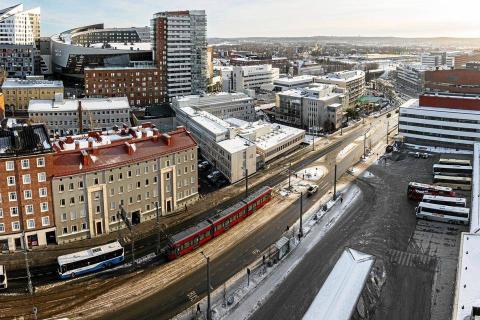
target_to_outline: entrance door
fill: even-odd
[[[171,200],[167,200],[166,208],[167,212],[171,212],[172,211]]]
[[[52,244],[56,244],[56,240],[55,231],[49,231],[51,232],[46,232],[46,239],[47,245]]]
[[[96,223],[96,233],[97,235],[101,235],[103,233],[102,230],[102,223],[103,222],[99,221],[97,222]]]
[[[15,250],[22,250],[21,239],[19,238],[15,238],[14,242],[15,246]]]
[[[132,212],[132,224],[134,225],[139,224],[141,219],[140,218],[140,210],[139,210]]]

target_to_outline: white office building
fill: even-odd
[[[255,114],[254,99],[243,93],[237,93],[219,92],[221,93],[202,95],[193,95],[182,97],[178,97],[173,100],[172,105],[174,110],[185,107],[191,107],[200,111],[205,111],[221,119],[236,118],[248,121],[255,121]]]
[[[340,127],[344,110],[348,107],[349,100],[347,90],[334,85],[326,84],[316,84],[306,88],[283,91],[278,93],[276,99],[275,117],[276,121],[291,126],[302,128],[312,134],[316,134],[327,131],[334,131]]]
[[[406,143],[414,145],[425,146],[434,146],[454,149],[471,150],[475,142],[480,142],[480,96],[467,96],[448,94],[424,94],[418,99],[412,99],[408,101],[400,107],[399,122],[399,134],[404,136]]]
[[[30,100],[28,110],[29,118],[36,123],[45,123],[49,132],[52,136],[56,134],[62,136],[70,134],[78,134],[93,130],[104,131],[111,129],[115,126],[120,127],[124,125],[130,125],[130,106],[126,97],[98,98],[70,99],[63,99],[63,95],[57,94],[54,100]]]
[[[284,77],[276,79],[273,82],[274,90],[277,91],[284,91],[294,89],[302,88],[310,86],[313,82],[314,76],[308,75],[301,75],[303,76],[288,77]]]
[[[354,106],[357,99],[365,94],[365,72],[360,70],[352,70],[350,71],[344,71],[332,73],[322,76],[315,77],[314,82],[319,83],[330,84],[334,84],[348,91],[349,101],[349,106]]]
[[[13,6],[4,9],[0,9],[0,44],[27,45],[34,45],[36,40],[40,40],[40,9],[39,7],[27,10],[24,11],[23,4]]]
[[[249,175],[254,173],[267,162],[291,151],[296,148],[304,141],[305,131],[277,124],[266,123],[261,121],[249,122],[233,118],[223,120],[205,111],[199,111],[189,107],[184,107],[176,111],[177,121],[192,133],[199,145],[200,151],[204,157],[232,183],[244,179],[247,171]]]
[[[264,86],[269,86],[273,85],[273,81],[279,78],[279,68],[274,68],[270,65],[253,65],[251,66],[234,66],[232,72],[232,90],[236,92],[242,92],[246,90],[254,90],[258,91],[260,89]]]

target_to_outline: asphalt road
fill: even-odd
[[[258,320],[264,319],[289,320],[301,319],[329,274],[345,247],[350,247],[374,255],[376,259],[374,268],[377,278],[382,278],[384,269],[386,273],[386,283],[380,292],[376,292],[378,301],[370,307],[368,319],[415,320],[431,319],[431,310],[439,307],[431,306],[433,281],[439,261],[450,266],[449,273],[454,273],[458,248],[454,242],[464,228],[433,222],[417,221],[413,212],[416,203],[406,199],[406,189],[409,181],[431,182],[431,165],[435,159],[421,160],[406,157],[398,161],[388,161],[386,165],[373,165],[369,169],[372,175],[367,175],[356,182],[362,191],[361,202],[350,208],[324,238],[284,281],[270,298],[249,319]],[[448,319],[448,308],[453,302],[452,294],[454,285],[448,275],[439,273],[436,278],[439,283],[445,276],[449,279],[442,284],[444,310],[442,319]],[[434,241],[428,241],[428,234],[423,236],[423,250],[411,243],[420,228],[424,231],[426,224],[431,230],[438,226],[448,232],[438,232]],[[442,250],[450,253],[447,260]]]

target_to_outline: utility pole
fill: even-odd
[[[289,173],[288,178],[288,188],[290,191],[291,187],[291,161],[289,164],[288,175]]]
[[[130,232],[131,236],[131,241],[132,261],[132,269],[136,268],[135,267],[135,263],[134,244],[134,239],[133,226],[131,222],[127,216],[127,213],[123,207],[123,206],[120,205],[120,211],[119,213],[120,217],[125,223]]]
[[[202,250],[201,253],[206,259],[207,263],[207,320],[211,320],[211,294],[210,275],[210,257],[206,256]]]
[[[335,202],[336,198],[336,190],[337,174],[337,164],[335,164],[334,169],[334,190],[333,199]]]
[[[364,149],[363,156],[365,160],[366,157],[366,140],[367,130],[364,134]]]
[[[248,169],[245,169],[246,173],[245,174],[246,178],[245,182],[246,180],[245,191],[245,200],[248,196]]]
[[[315,136],[313,135],[312,147],[312,151],[315,151],[315,143],[314,145],[315,141]]]
[[[32,303],[33,307],[32,308],[34,319],[37,319],[37,311],[38,311],[33,302],[33,296],[34,292],[33,291],[33,287],[29,265],[28,256],[28,252],[26,243],[25,238],[25,233],[23,230],[21,236],[24,253],[25,263],[28,281],[28,289],[29,293],[32,297]]]
[[[303,236],[303,192],[301,192],[300,195],[300,223],[299,238],[302,238]]]
[[[388,138],[389,128],[389,122],[387,118],[387,127],[386,138],[386,142],[387,146],[389,142]]]
[[[158,201],[155,202],[156,210],[156,215],[157,233],[157,241],[156,254],[158,255],[160,251],[161,233],[160,235],[161,230],[160,225],[159,206],[159,205]]]

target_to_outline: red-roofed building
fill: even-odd
[[[126,210],[134,225],[157,217],[155,203],[158,201],[161,215],[168,215],[184,209],[198,199],[197,144],[188,131],[181,127],[172,132],[162,133],[147,123],[139,127],[131,128],[125,127],[119,130],[104,133],[92,132],[87,135],[65,137],[54,142],[52,191],[58,243],[64,243],[94,237],[117,230],[126,225],[116,217],[121,205]]]

